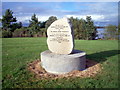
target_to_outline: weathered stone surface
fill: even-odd
[[[47,72],[55,74],[64,74],[70,72],[74,70],[84,70],[86,67],[86,53],[82,51],[76,50],[74,50],[72,54],[55,54],[48,50],[47,50],[41,53],[41,62],[42,66]]]
[[[70,22],[67,18],[63,18],[55,21],[48,27],[47,32],[48,37],[47,40],[48,47],[51,52],[58,54],[69,54],[73,51],[74,45],[73,33],[72,26]]]

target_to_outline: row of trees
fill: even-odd
[[[57,21],[57,17],[53,16],[49,17],[50,18],[46,21],[42,22],[38,21],[38,19],[36,15],[37,14],[33,14],[33,15],[29,21],[29,26],[27,27],[23,27],[22,22],[17,22],[17,21],[16,17],[13,17],[13,12],[9,9],[7,9],[1,20],[2,22],[2,29],[1,27],[2,33],[2,37],[38,37],[47,36],[46,32],[48,27],[52,24],[51,23],[55,21],[56,19]],[[69,18],[72,23],[74,31],[74,35],[75,39],[93,40],[99,35],[97,35],[97,31],[93,21],[92,20],[90,16],[88,16],[87,15],[86,20],[82,19],[74,18],[73,17]],[[117,27],[115,26],[111,26],[111,25],[107,27],[106,28],[104,35],[104,38],[107,39],[115,38],[120,34],[116,33],[119,30],[115,28]]]
[[[9,9],[7,9],[1,20],[2,22],[2,26],[1,30],[2,32],[2,37],[36,37],[47,36],[46,31],[49,25],[56,20],[57,20],[57,18],[53,16],[50,17],[49,20],[48,20],[44,22],[42,22],[38,21],[38,17],[37,19],[36,14],[33,14],[32,18],[31,16],[31,20],[29,20],[29,26],[27,27],[23,27],[22,22],[17,22],[17,21],[16,17],[13,17],[13,12]]]

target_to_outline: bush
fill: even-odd
[[[12,37],[12,32],[8,30],[3,30],[2,33],[2,38],[8,38]]]
[[[34,31],[29,27],[21,27],[23,28],[16,29],[13,33],[13,37],[45,37],[47,33],[46,29],[45,28],[41,28],[40,31],[36,32]]]
[[[45,28],[41,28],[41,34],[43,37],[47,37],[47,30]]]
[[[13,34],[13,37],[21,37],[23,32],[25,32],[21,29],[16,29]]]
[[[13,34],[13,37],[30,37],[31,35],[29,31],[28,32],[27,28],[19,28],[21,29],[16,29]]]
[[[0,26],[0,38],[2,38],[2,28]]]

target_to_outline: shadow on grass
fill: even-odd
[[[108,57],[109,57],[120,54],[120,50],[108,50],[110,51],[105,51],[91,54],[87,55],[86,58],[91,59],[99,63],[102,62],[106,61]]]

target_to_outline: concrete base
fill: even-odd
[[[82,51],[76,50],[74,50],[72,54],[67,54],[69,55],[63,54],[57,54],[50,52],[52,51],[47,50],[41,53],[41,64],[42,66],[47,72],[55,74],[64,74],[70,72],[74,70],[84,70],[86,66],[86,53]]]

